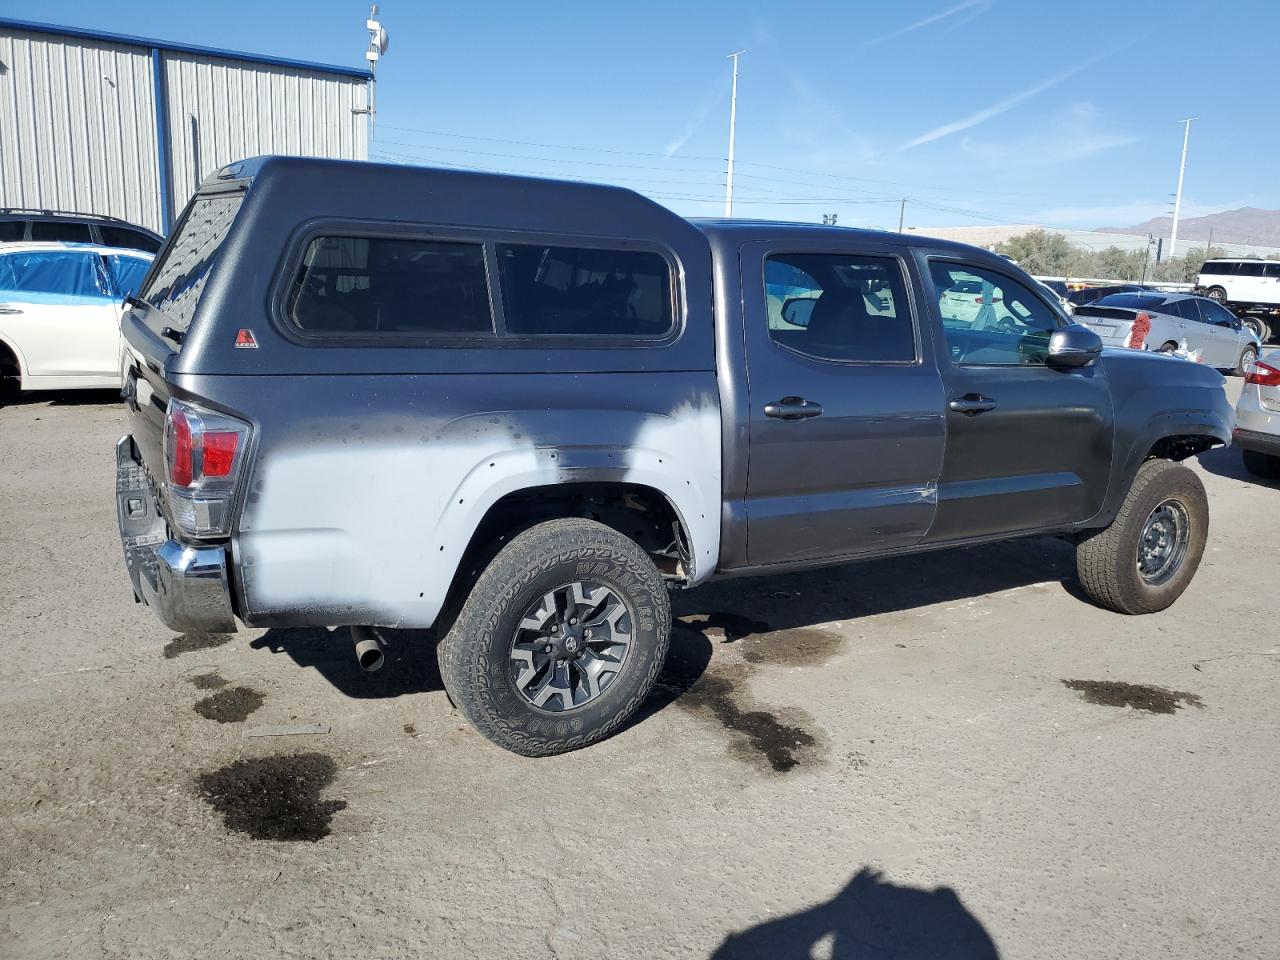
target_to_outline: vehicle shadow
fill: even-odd
[[[1272,480],[1256,476],[1248,472],[1243,464],[1242,451],[1237,447],[1223,447],[1219,446],[1198,455],[1199,464],[1208,472],[1217,476],[1240,481],[1265,488],[1280,489],[1280,480]]]
[[[673,627],[668,657],[652,694],[625,726],[638,724],[669,706],[695,685],[710,665],[715,646],[758,637],[762,642],[754,651],[766,662],[773,643],[780,660],[786,660],[789,645],[801,640],[794,631],[832,621],[845,621],[977,597],[1035,583],[1058,582],[1073,596],[1082,597],[1075,584],[1073,546],[1061,538],[1039,537],[775,576],[723,580],[673,594]],[[437,630],[381,630],[386,643],[386,663],[379,672],[365,673],[357,665],[348,628],[272,628],[249,644],[251,648],[289,656],[298,666],[315,669],[340,692],[355,699],[387,698],[443,690],[436,654],[439,638]]]
[[[711,956],[713,960],[803,960],[822,954],[835,960],[934,960],[998,960],[999,953],[993,939],[950,887],[928,889],[892,884],[871,868],[862,869],[831,899],[808,909],[728,936]],[[819,943],[827,948],[818,953]]]
[[[118,387],[98,389],[31,391],[23,393],[0,394],[0,407],[38,406],[40,405],[59,406],[117,405],[122,401]]]

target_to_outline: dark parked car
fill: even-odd
[[[1146,287],[1135,284],[1116,284],[1104,286],[1088,287],[1073,291],[1066,295],[1067,300],[1074,306],[1081,306],[1093,303],[1104,297],[1116,294],[1144,292]]]
[[[462,172],[296,158],[260,158],[225,167],[199,188],[122,323],[129,354],[124,390],[130,425],[116,447],[119,523],[134,594],[176,631],[234,631],[238,620],[255,627],[350,626],[362,664],[377,666],[383,627],[437,628],[441,674],[454,703],[487,738],[520,754],[545,755],[580,747],[615,732],[646,698],[667,656],[671,616],[668,592],[724,576],[761,575],[1033,534],[1073,537],[1083,591],[1103,607],[1138,615],[1169,607],[1190,583],[1204,550],[1209,510],[1199,478],[1177,461],[1230,439],[1233,418],[1221,375],[1207,367],[1133,350],[1104,351],[1097,335],[1068,321],[1020,268],[977,247],[876,231],[731,220],[689,221],[626,189]],[[964,304],[947,294],[974,289]]]
[[[0,212],[0,242],[47,241],[90,243],[103,246],[131,249],[152,253],[158,251],[163,241],[159,235],[146,228],[111,217],[89,214],[27,209],[3,208]]]

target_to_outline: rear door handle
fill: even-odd
[[[21,309],[16,308],[6,305],[0,305],[0,314],[7,315],[16,315],[24,313]]]
[[[780,400],[765,404],[764,413],[768,417],[790,421],[806,419],[818,416],[823,413],[823,408],[820,404],[797,397],[785,397]]]
[[[995,409],[997,401],[975,394],[968,394],[960,398],[952,399],[949,403],[950,410],[968,415],[974,415]]]

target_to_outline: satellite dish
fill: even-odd
[[[388,34],[384,27],[379,24],[376,31],[373,36],[372,40],[373,44],[381,55],[385,54],[388,48],[389,40]]]

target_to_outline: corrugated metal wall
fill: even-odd
[[[0,207],[31,207],[107,214],[163,231],[151,47],[0,27]],[[274,153],[367,159],[366,117],[351,112],[367,106],[367,82],[361,78],[291,67],[161,49],[168,107],[173,214],[177,215],[201,178],[225,163],[251,156]]]
[[[201,178],[230,161],[263,154],[281,154],[359,159],[367,158],[367,119],[351,111],[366,107],[366,84],[358,79],[167,51],[164,55],[170,120],[171,158],[175,212],[181,209]]]
[[[157,171],[155,118],[150,50],[143,48],[0,29],[0,205],[105,213],[157,229],[160,224],[159,180]]]

